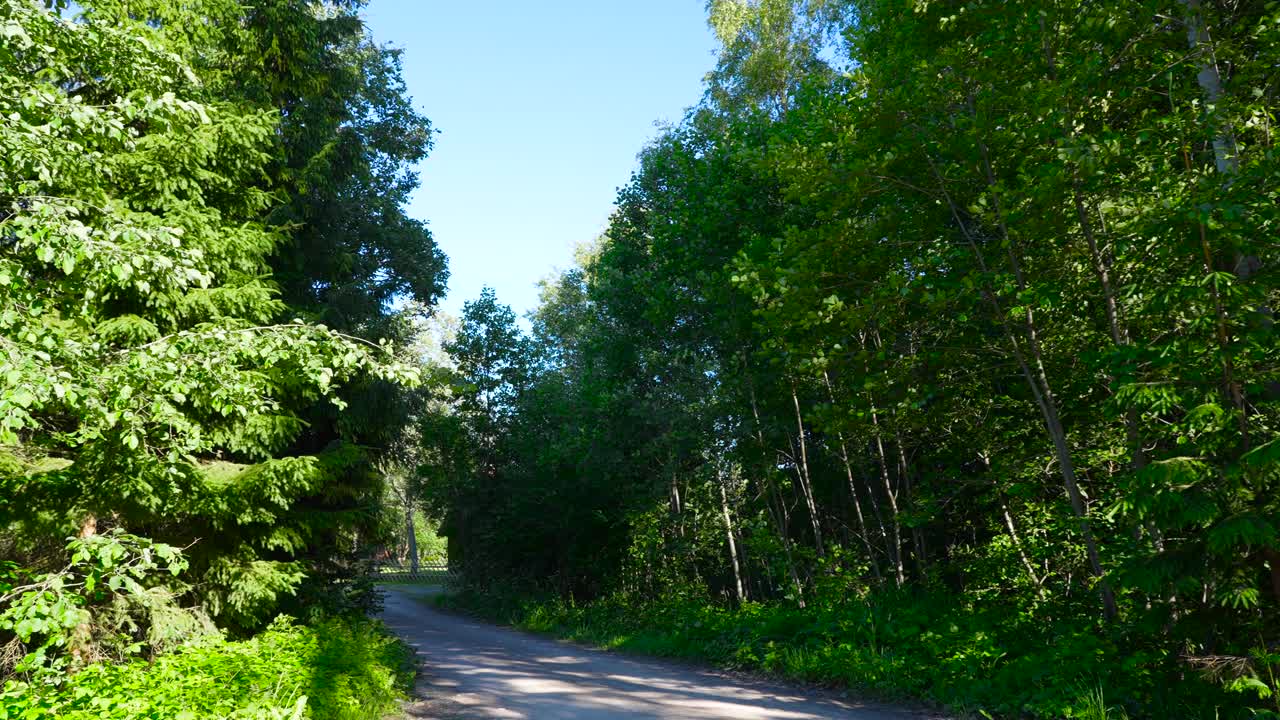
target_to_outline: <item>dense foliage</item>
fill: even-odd
[[[418,180],[411,167],[430,148],[430,127],[406,97],[396,54],[366,37],[356,2],[198,0],[192,3],[0,0],[0,530],[0,673],[8,696],[75,705],[96,692],[87,684],[65,696],[55,689],[73,672],[79,682],[161,683],[135,666],[84,670],[97,661],[160,657],[187,642],[215,642],[223,634],[251,635],[284,610],[310,621],[369,609],[376,602],[359,561],[389,535],[385,481],[375,462],[404,424],[421,372],[392,348],[414,325],[390,306],[397,297],[425,313],[443,290],[444,259],[422,223],[407,218],[401,206]],[[170,660],[176,673],[223,661],[205,648]],[[314,661],[300,645],[291,664]],[[316,642],[310,631],[298,631],[298,642]]]
[[[6,720],[55,717],[71,720],[232,718],[241,720],[382,720],[405,691],[411,668],[403,647],[374,623],[331,620],[309,627],[295,625],[282,616],[253,639],[235,642],[217,639],[183,647],[150,663],[100,664],[87,668],[62,685],[37,687],[11,686],[0,694],[0,717]]]
[[[1134,717],[1274,717],[1277,713],[1280,580],[1280,345],[1274,332],[1280,169],[1274,135],[1280,74],[1280,7],[1262,0],[1099,2],[987,2],[980,0],[729,0],[709,4],[724,50],[704,103],[647,148],[605,235],[575,269],[550,282],[528,338],[488,295],[468,307],[456,343],[458,411],[427,437],[432,503],[443,516],[452,556],[474,585],[554,589],[568,606],[555,622],[600,625],[599,633],[684,633],[698,655],[928,696],[966,709],[1008,716],[1080,716],[1102,696]],[[768,660],[772,647],[796,660]]]

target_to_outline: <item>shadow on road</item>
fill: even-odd
[[[423,701],[407,709],[411,718],[501,718],[539,720],[573,720],[634,718],[768,720],[808,720],[822,718],[851,718],[857,720],[918,720],[924,716],[837,699],[769,683],[730,678],[714,672],[624,657],[484,624],[434,610],[425,601],[431,590],[388,588],[384,621],[418,651],[426,666],[419,688]]]

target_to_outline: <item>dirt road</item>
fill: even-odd
[[[538,720],[708,719],[759,720],[810,720],[820,718],[841,718],[857,720],[922,720],[928,716],[840,699],[838,695],[733,677],[710,671],[583,648],[555,640],[478,622],[432,609],[423,588],[388,586],[383,617],[388,626],[416,648],[425,668],[418,689],[422,700],[407,709],[409,718],[467,719],[498,718]]]

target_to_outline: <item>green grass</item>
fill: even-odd
[[[330,620],[308,628],[280,619],[266,631],[249,640],[237,642],[218,640],[190,646],[157,658],[153,663],[97,664],[75,674],[60,686],[25,685],[10,681],[0,693],[0,720],[55,717],[65,720],[202,720],[208,719],[259,720],[380,720],[412,686],[412,653],[376,622],[364,620]]]
[[[1128,720],[1128,714],[1122,709],[1113,708],[1107,704],[1104,689],[1100,686],[1085,690],[1081,696],[1079,720]]]
[[[614,596],[585,605],[505,593],[460,592],[435,599],[441,605],[525,629],[606,648],[654,656],[692,659],[725,668],[749,670],[826,686],[848,687],[881,699],[925,701],[969,717],[1117,720],[1128,718],[1248,718],[1241,696],[1229,695],[1179,666],[1176,660],[1060,608],[1036,617],[1014,617],[999,603],[965,605],[953,597],[902,595],[873,599],[847,599],[808,611],[790,605],[748,603],[736,609],[688,599],[640,602]]]
[[[379,584],[445,585],[449,583],[451,576],[448,571],[440,570],[428,570],[424,569],[412,577],[405,577],[400,573],[383,572],[373,576],[373,581]]]

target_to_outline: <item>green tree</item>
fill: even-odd
[[[253,626],[265,619],[308,573],[355,541],[350,530],[362,512],[326,503],[336,473],[373,480],[358,452],[338,444],[322,455],[281,455],[304,428],[295,409],[320,401],[343,404],[333,393],[344,382],[371,375],[393,383],[413,383],[417,371],[394,363],[387,349],[313,323],[275,321],[285,313],[268,263],[287,236],[263,220],[274,198],[260,182],[276,147],[277,117],[271,111],[208,97],[191,67],[169,49],[163,28],[138,20],[91,14],[72,22],[36,3],[12,0],[0,7],[4,31],[0,54],[4,123],[0,133],[0,198],[4,244],[0,259],[0,433],[4,461],[0,513],[5,555],[38,567],[55,565],[65,538],[121,528],[189,549],[196,597],[225,625]]]

